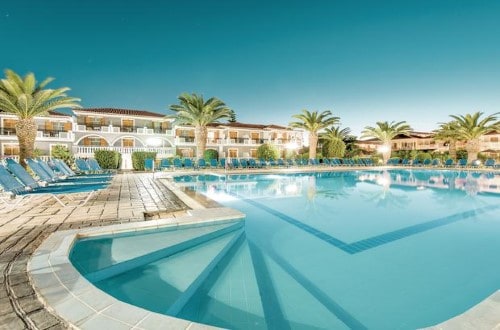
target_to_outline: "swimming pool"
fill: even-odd
[[[482,172],[387,170],[286,174],[204,175],[175,177],[177,184],[200,192],[224,205],[240,210],[247,215],[245,222],[227,222],[205,226],[193,226],[180,230],[158,230],[84,239],[75,244],[70,257],[75,267],[98,287],[121,300],[153,311],[226,328],[305,328],[412,329],[436,324],[465,311],[500,288],[500,263],[496,262],[500,244],[500,174]]]

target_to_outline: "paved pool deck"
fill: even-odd
[[[89,197],[88,193],[75,194],[62,196],[64,207],[49,195],[35,195],[20,202],[14,207],[0,204],[0,329],[66,329],[74,327],[39,300],[27,272],[27,265],[35,250],[53,233],[64,230],[70,230],[147,221],[185,216],[187,210],[197,208],[196,203],[183,202],[190,199],[178,198],[184,193],[164,184],[164,180],[157,180],[172,174],[173,173],[126,173],[116,175],[108,188],[93,194]],[[500,290],[469,311],[433,328],[438,329],[500,329]],[[237,173],[235,170],[227,173]]]

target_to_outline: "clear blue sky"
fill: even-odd
[[[500,1],[463,0],[339,1],[233,1],[185,0],[181,1],[73,0],[25,0],[21,1],[2,1],[0,8],[0,69],[10,68],[22,74],[33,71],[40,80],[47,76],[56,77],[52,87],[68,86],[72,88],[71,94],[81,98],[84,107],[120,107],[165,112],[181,92],[195,92],[219,97],[235,110],[240,122],[287,124],[300,109],[319,110],[329,109],[356,133],[379,120],[407,120],[415,130],[432,130],[438,122],[449,120],[448,114],[462,114],[479,110],[490,114],[500,110]]]

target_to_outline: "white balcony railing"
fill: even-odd
[[[164,148],[158,147],[108,147],[102,146],[104,147],[96,146],[76,146],[72,148],[74,149],[75,156],[83,157],[92,156],[96,150],[111,150],[116,151],[122,154],[130,154],[136,151],[140,151],[155,152],[159,155],[166,156],[173,156],[175,153],[175,148],[165,147]]]

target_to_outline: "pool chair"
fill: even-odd
[[[188,168],[195,169],[194,164],[190,158],[185,158],[184,161],[184,168]]]
[[[284,160],[281,158],[280,157],[277,161],[277,166],[280,167],[284,167],[286,166]]]
[[[277,165],[278,165],[276,160],[274,159],[270,159],[268,162],[269,166],[272,167],[277,167]]]
[[[173,168],[176,169],[181,169],[183,167],[181,159],[177,158],[176,157],[173,161]]]
[[[39,163],[32,159],[26,159],[26,162],[29,167],[35,174],[39,179],[41,181],[48,183],[52,182],[56,182],[61,178],[57,176],[46,171]]]
[[[251,168],[257,168],[258,165],[257,164],[256,160],[254,158],[250,158],[248,161],[248,167]]]
[[[475,168],[479,168],[481,165],[481,161],[477,159],[475,160],[473,160],[469,165],[470,167]]]
[[[219,167],[219,163],[218,163],[217,159],[213,158],[211,159],[210,160],[210,168],[215,169]]]
[[[453,167],[454,165],[455,164],[453,159],[450,158],[446,160],[444,164],[445,167]]]
[[[226,158],[221,158],[219,159],[220,167],[225,169],[226,167],[226,165],[228,165],[226,161]]]
[[[486,159],[486,160],[484,164],[485,167],[490,168],[495,168],[495,160],[491,158],[490,158]]]
[[[231,161],[231,167],[235,169],[239,168],[240,167],[240,163],[239,159],[235,158],[232,158]]]
[[[87,173],[91,171],[89,165],[84,159],[78,158],[79,159],[75,159],[75,164],[77,168],[80,172]]]
[[[413,159],[411,163],[412,166],[421,166],[421,163],[419,159]]]
[[[247,160],[243,158],[244,159],[240,159],[240,164],[241,168],[247,168],[249,167],[248,162],[248,160]]]
[[[62,200],[57,195],[61,194],[71,199],[67,194],[72,193],[90,192],[83,204],[84,205],[90,198],[95,191],[102,189],[108,186],[108,183],[79,184],[61,185],[51,185],[47,187],[41,187],[36,182],[29,185],[24,184],[22,181],[12,174],[2,165],[0,165],[0,185],[3,189],[4,192],[8,194],[9,199],[15,198],[17,196],[29,196],[32,194],[50,194],[57,202],[63,206],[66,206]],[[12,204],[16,205],[25,197],[22,197]],[[22,178],[25,180],[28,178]]]
[[[74,176],[77,174],[72,171],[69,170],[60,163],[62,162],[58,159],[52,159],[46,163],[56,172],[58,172],[68,177]]]
[[[294,166],[294,163],[292,159],[287,159],[286,162],[288,167],[290,167]]]
[[[53,158],[51,161],[58,170],[63,173],[66,173],[67,179],[72,180],[102,180],[100,181],[108,180],[112,180],[113,174],[108,172],[87,174],[78,174],[73,171],[63,160]]]
[[[319,165],[319,161],[315,158],[311,158],[310,160],[309,158],[309,165],[314,166],[315,166]]]
[[[467,159],[460,159],[458,162],[457,166],[460,167],[466,167],[467,165]]]
[[[439,166],[440,164],[440,160],[436,158],[432,160],[431,165],[435,167]]]
[[[146,158],[144,161],[144,170],[147,171],[154,171],[154,159],[150,158]]]
[[[428,158],[427,158],[423,161],[422,165],[423,163],[423,166],[430,166],[432,162],[432,160]]]
[[[164,158],[165,159],[161,159],[160,164],[160,169],[163,170],[170,169],[173,165],[170,159]]]
[[[200,158],[197,163],[197,167],[201,169],[206,169],[207,167],[207,166],[206,162],[204,158]]]

